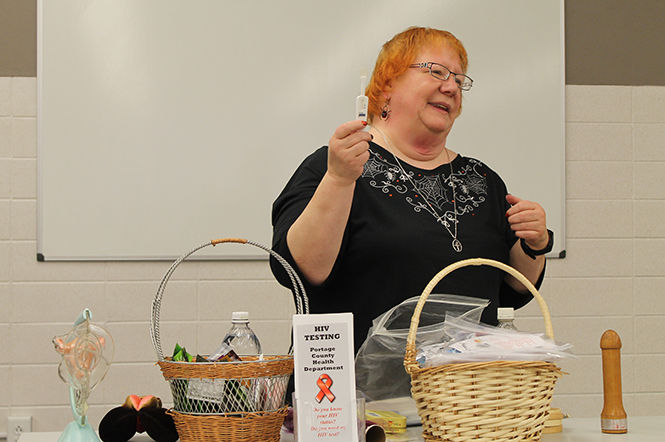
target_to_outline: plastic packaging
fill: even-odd
[[[214,354],[207,358],[205,361],[222,362],[229,362],[240,361],[240,359],[236,352],[225,342],[224,341]],[[199,356],[197,354],[197,362],[199,362],[198,358]]]
[[[510,307],[501,307],[497,309],[498,328],[502,328],[514,330],[518,330],[517,329],[514,324],[514,308]]]
[[[386,433],[405,433],[407,428],[407,421],[406,417],[393,411],[381,410],[374,410],[366,409],[365,413],[366,417],[366,420],[383,428]]]
[[[409,328],[414,309],[420,297],[414,296],[395,306],[375,319],[366,339],[356,355],[355,364],[357,389],[363,392],[369,400],[373,401],[410,396],[410,378],[404,368],[404,355]],[[444,340],[443,324],[446,314],[464,317],[473,322],[479,322],[482,311],[488,304],[488,300],[457,295],[441,294],[431,294],[424,305],[416,338],[417,346],[440,343]]]
[[[558,344],[540,334],[529,333],[475,323],[464,319],[447,316],[444,323],[445,334],[451,339],[443,343],[424,346],[419,348],[416,359],[421,367],[430,367],[453,363],[490,361],[499,360],[525,360],[553,362],[563,357],[575,357],[566,350],[572,349],[572,344]]]
[[[242,359],[242,355],[262,355],[261,345],[258,338],[249,325],[248,312],[232,312],[232,327],[223,339],[223,344],[227,345]]]

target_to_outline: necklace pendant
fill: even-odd
[[[459,253],[462,251],[462,245],[460,241],[456,238],[452,241],[452,246],[454,250],[455,251]]]

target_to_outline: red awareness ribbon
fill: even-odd
[[[323,374],[317,379],[316,383],[320,390],[315,399],[320,403],[324,397],[327,397],[330,402],[333,402],[336,396],[331,392],[329,388],[333,383],[332,379],[327,374]]]

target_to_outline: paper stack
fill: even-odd
[[[544,428],[542,434],[557,433],[562,431],[562,424],[563,414],[559,408],[550,408],[548,419],[544,422]]]

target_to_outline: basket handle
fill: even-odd
[[[223,238],[213,240],[200,245],[179,257],[166,272],[161,281],[154,299],[152,303],[152,309],[150,330],[153,346],[160,361],[164,361],[160,335],[160,318],[161,302],[166,285],[173,273],[180,263],[199,250],[206,247],[224,243],[235,243],[251,245],[259,248],[267,252],[272,256],[283,266],[291,280],[292,286],[292,290],[296,306],[296,313],[301,314],[309,314],[309,305],[307,296],[302,282],[298,275],[289,263],[278,254],[269,248],[258,243],[242,238]]]
[[[483,258],[474,258],[459,261],[449,265],[435,275],[425,288],[422,293],[413,313],[407,338],[406,349],[404,363],[406,371],[410,374],[419,367],[416,361],[416,350],[415,341],[421,313],[425,303],[428,297],[436,285],[446,276],[457,269],[468,266],[475,266],[486,265],[498,268],[510,274],[523,284],[531,293],[537,301],[544,319],[545,325],[545,332],[547,337],[554,339],[552,324],[549,309],[545,301],[531,282],[523,275],[512,267],[504,263],[494,260]]]
[[[216,239],[211,241],[210,245],[216,246],[217,244],[226,243],[238,243],[245,244],[249,241],[247,239],[239,238],[223,238],[219,239]]]

